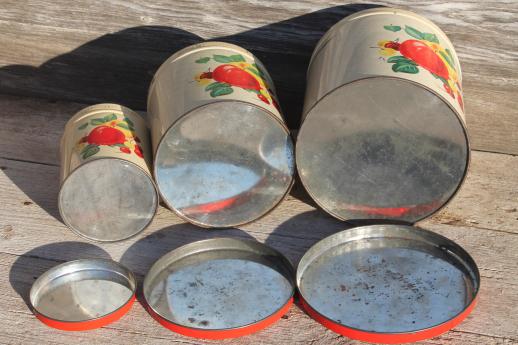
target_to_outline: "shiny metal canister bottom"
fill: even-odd
[[[263,109],[250,103],[232,100],[214,102],[197,108],[175,122],[164,135],[159,145],[155,156],[154,173],[159,191],[165,203],[180,216],[197,225],[208,227],[227,227],[240,225],[255,220],[270,211],[284,198],[292,184],[294,167],[292,142],[288,131],[280,120]]]
[[[66,178],[61,187],[58,200],[60,213],[64,221],[73,231],[86,238],[99,241],[115,241],[128,238],[140,232],[152,221],[158,205],[158,196],[153,181],[147,173],[135,164],[126,160],[114,158],[101,158],[86,162],[78,167]]]
[[[413,223],[430,215],[445,205],[457,191],[465,177],[469,159],[469,149],[466,131],[460,119],[441,96],[414,82],[392,77],[373,77],[355,81],[337,88],[321,99],[309,112],[299,132],[296,149],[297,166],[302,183],[313,198],[322,208],[337,218],[344,220],[385,219],[397,220]]]

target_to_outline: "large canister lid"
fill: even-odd
[[[364,341],[382,343],[400,343],[417,341],[437,336],[454,327],[467,317],[475,305],[480,285],[480,275],[475,262],[465,250],[447,238],[420,228],[402,225],[369,225],[346,230],[327,237],[310,248],[300,261],[297,271],[297,283],[302,305],[313,318],[331,330],[348,337]]]

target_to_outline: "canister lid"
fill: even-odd
[[[136,281],[132,272],[114,261],[102,259],[83,259],[64,263],[47,271],[36,280],[30,289],[30,301],[34,314],[44,323],[51,327],[68,331],[83,331],[102,327],[117,320],[129,311],[135,299]]]
[[[294,271],[289,261],[277,251],[256,241],[225,238],[217,238],[191,243],[170,252],[156,262],[145,277],[143,292],[149,313],[166,328],[184,335],[199,338],[218,339],[239,337],[262,329],[276,321],[288,311],[293,301],[294,287]]]
[[[299,263],[296,278],[302,305],[312,317],[331,330],[348,337],[364,341],[383,343],[398,343],[418,341],[436,336],[454,327],[467,317],[475,305],[480,284],[480,276],[475,262],[465,250],[447,238],[420,228],[403,225],[371,225],[354,228],[334,234],[322,240],[309,249]]]

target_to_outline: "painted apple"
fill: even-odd
[[[236,66],[227,64],[224,64],[217,67],[212,73],[212,77],[215,81],[228,84],[246,89],[257,90],[261,89],[259,82],[251,74],[244,70]]]
[[[108,145],[123,144],[126,139],[124,134],[119,130],[112,127],[107,126],[99,126],[93,129],[89,134],[87,138],[88,144],[103,145]]]
[[[390,48],[398,51],[405,57],[413,61],[433,74],[447,80],[449,79],[449,74],[447,66],[442,59],[438,56],[434,50],[425,43],[420,40],[407,40],[401,43],[395,42],[389,42],[385,44],[385,48]]]

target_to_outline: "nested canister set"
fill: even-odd
[[[295,147],[285,122],[271,77],[262,63],[248,51],[229,43],[207,42],[190,46],[175,53],[158,68],[149,88],[147,121],[134,111],[116,104],[98,104],[82,110],[67,123],[61,143],[61,187],[58,206],[64,222],[77,234],[95,241],[120,241],[136,235],[151,223],[160,200],[180,217],[200,227],[219,228],[239,226],[264,216],[284,200],[294,181],[295,166],[306,191],[322,209],[338,219],[363,225],[333,234],[310,247],[296,269],[283,254],[263,244],[250,240],[219,238],[191,243],[167,253],[152,266],[143,282],[143,303],[151,316],[168,329],[187,336],[211,339],[239,337],[269,326],[288,311],[295,298],[311,317],[333,331],[354,339],[384,343],[412,342],[436,336],[459,324],[474,308],[481,280],[475,262],[465,250],[447,238],[413,225],[444,207],[459,189],[466,175],[470,152],[465,124],[460,65],[451,42],[435,24],[413,13],[391,8],[377,8],[356,13],[340,21],[325,34],[315,48],[309,64],[302,121]],[[111,260],[90,259],[67,262],[51,269],[38,278],[31,289],[30,300],[37,318],[53,327],[65,330],[85,330],[101,327],[125,315],[136,298],[137,283],[132,271]]]

